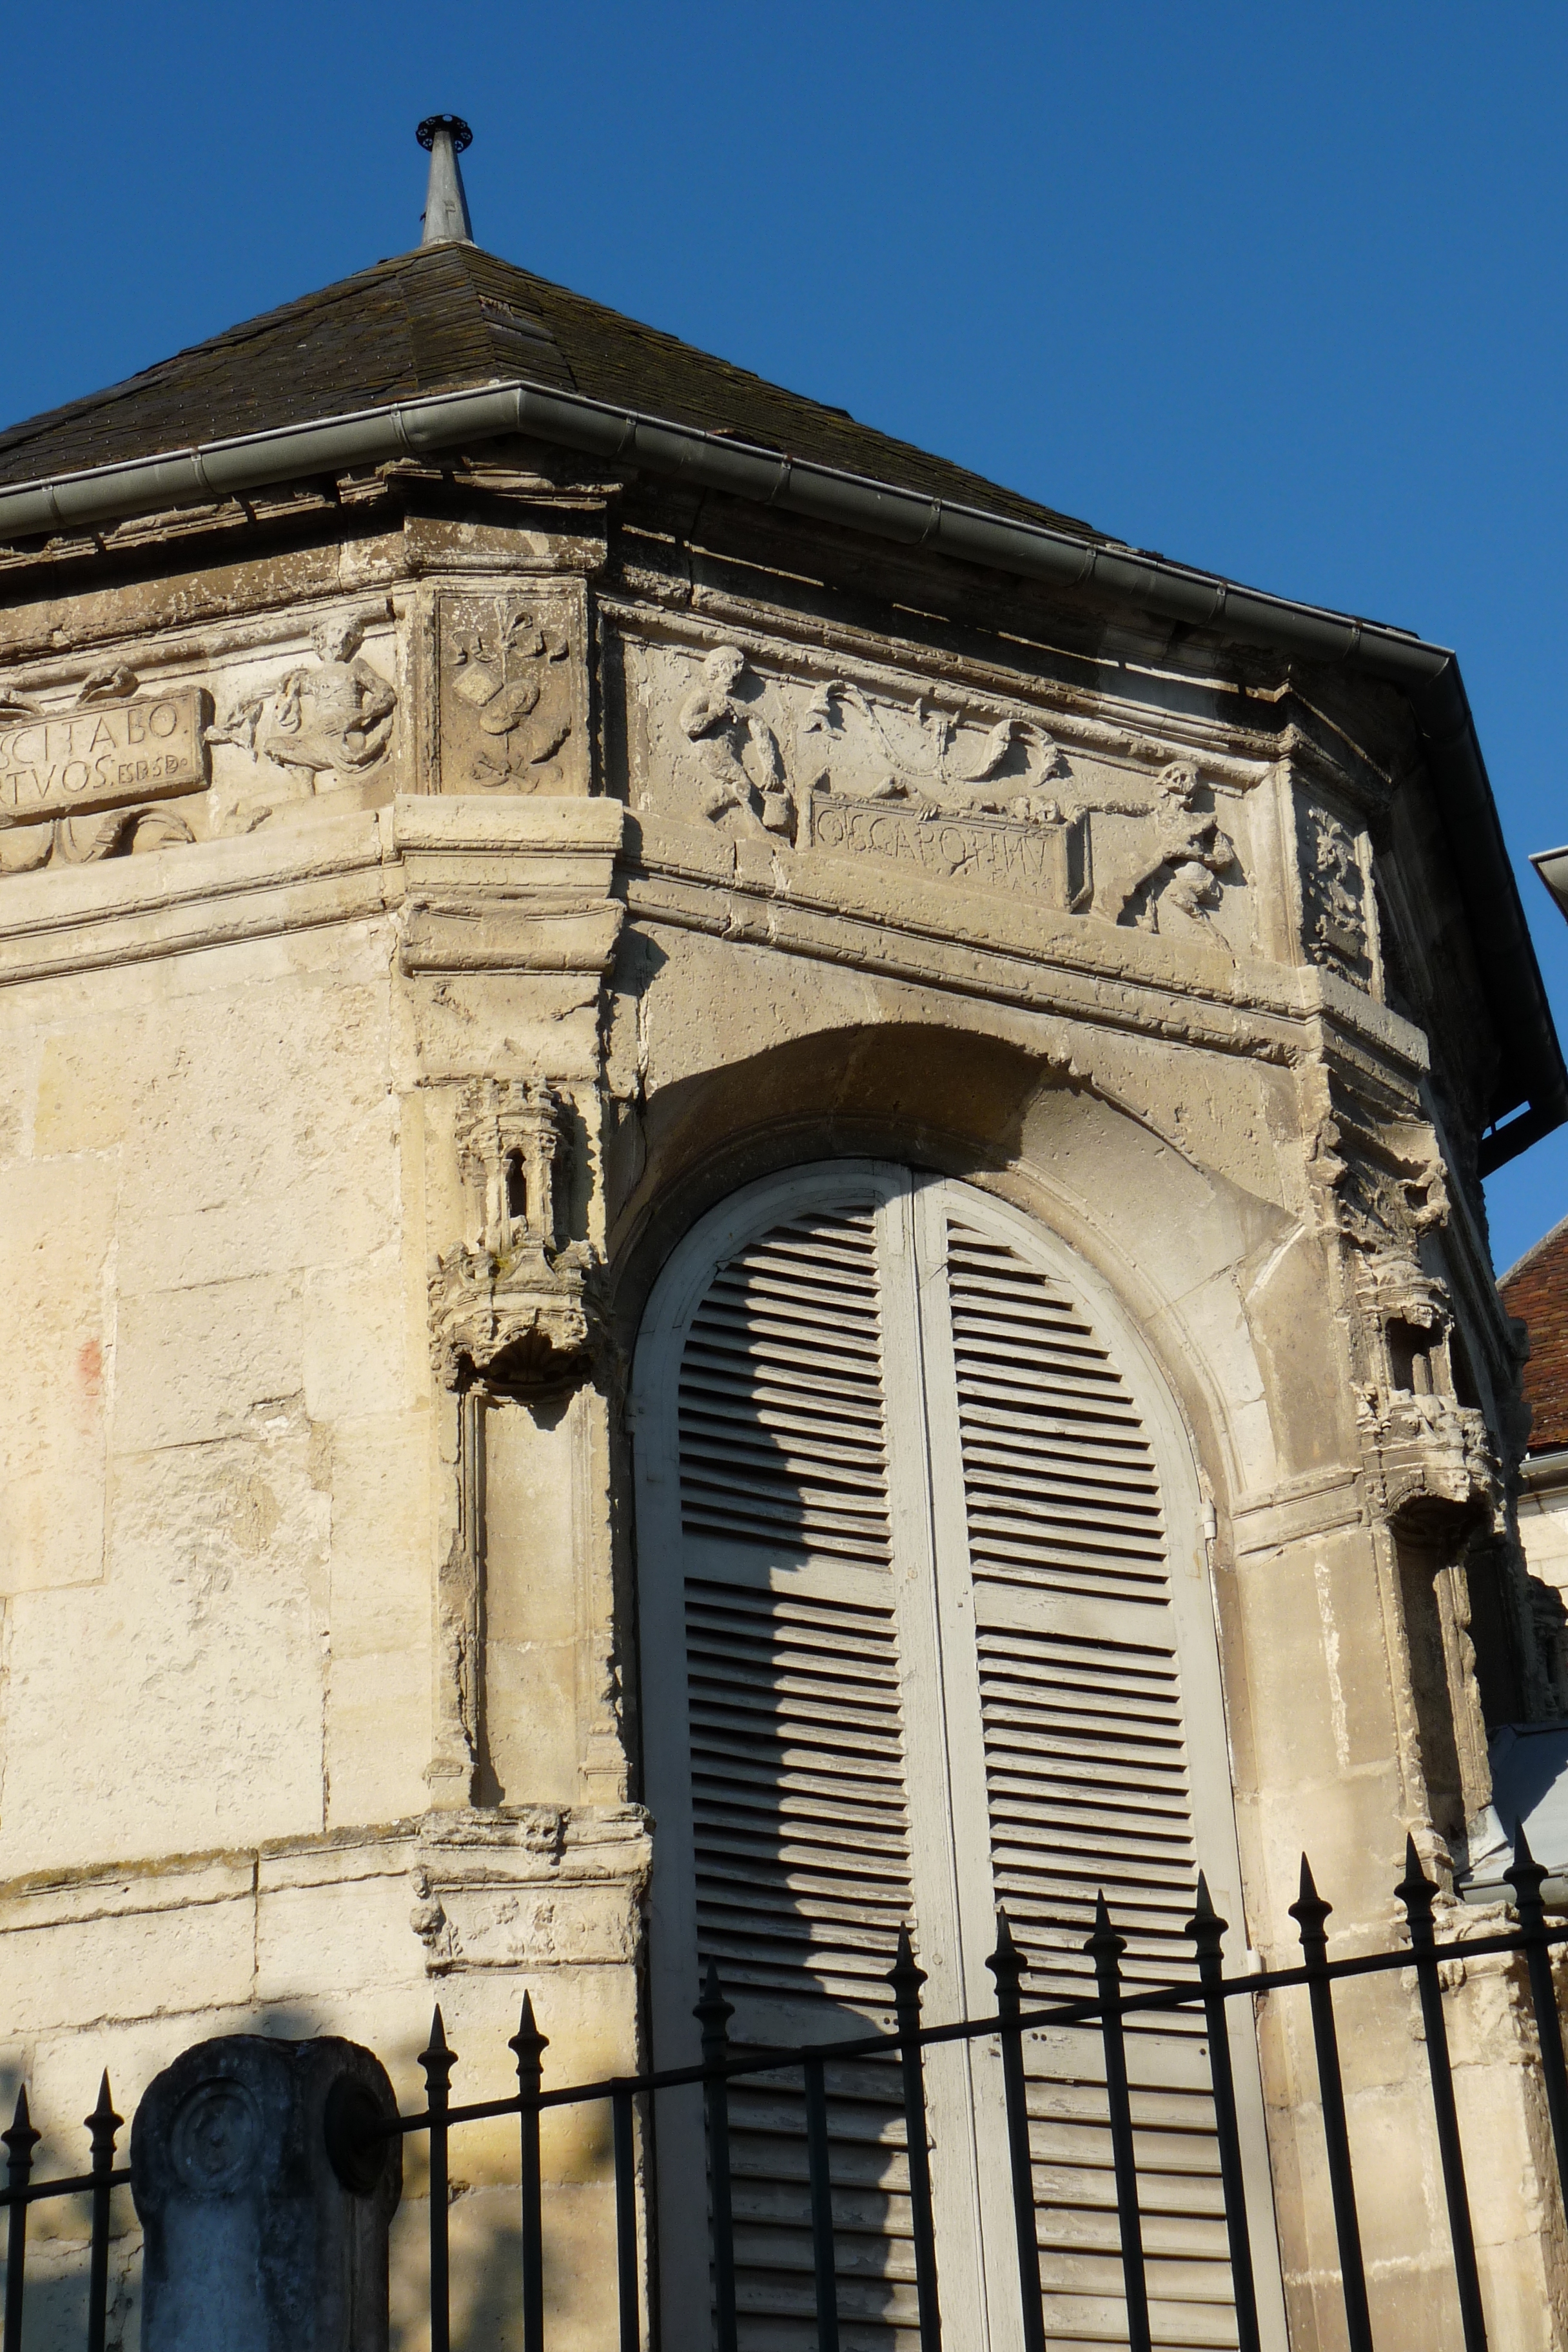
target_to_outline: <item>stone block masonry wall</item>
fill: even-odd
[[[644,1728],[672,1695],[641,1663],[628,1382],[647,1300],[681,1236],[746,1182],[829,1159],[877,1159],[975,1186],[1076,1254],[1145,1352],[1185,1479],[1181,1541],[1205,1643],[1210,1795],[1235,1828],[1232,1948],[1286,1958],[1300,1846],[1335,1902],[1334,1949],[1383,1940],[1406,1832],[1440,1877],[1488,1787],[1460,1538],[1490,1529],[1510,1607],[1521,1584],[1501,1505],[1514,1368],[1474,1202],[1470,1144],[1491,1049],[1448,865],[1418,789],[1420,742],[1384,700],[1197,636],[1153,638],[905,550],[843,558],[799,521],[686,499],[563,477],[560,454],[512,449],[458,481],[418,468],[164,525],[34,573],[11,558],[0,686],[46,731],[104,700],[125,732],[175,697],[194,777],[109,780],[65,814],[36,796],[0,835],[0,2094],[26,2075],[45,2133],[74,2135],[107,2064],[122,2114],[180,2049],[216,2032],[336,2033],[377,2052],[407,2105],[438,1994],[464,2098],[511,2089],[508,2037],[531,1993],[552,2083],[637,2069],[645,2055],[652,1825],[640,1809]],[[1394,1980],[1346,2016],[1352,2134],[1389,2158],[1363,2168],[1379,2347],[1453,2343],[1425,2081]],[[1487,2274],[1531,2352],[1559,2340],[1533,2093],[1479,1977],[1471,2102],[1516,2197],[1488,2210]],[[1331,2249],[1301,2020],[1276,2005],[1260,2053],[1284,2282],[1299,2346],[1332,2343]],[[613,2279],[607,2117],[588,2110],[545,2129],[552,2352],[605,2341]],[[516,2138],[504,2123],[456,2146],[456,2340],[503,2342]],[[413,2347],[425,2326],[418,2147],[395,2230],[395,2326]],[[1426,909],[1441,959],[1389,933],[1383,908]],[[1419,1003],[1384,974],[1433,978]]]
[[[513,1768],[504,1710],[497,1738],[512,1790],[558,1801],[462,1844],[428,1834],[436,1435],[426,1294],[424,1111],[395,1082],[395,922],[383,905],[238,944],[221,943],[0,992],[0,1382],[5,1383],[3,1795],[0,1816],[0,2098],[26,2080],[48,2169],[77,2164],[79,2125],[107,2066],[121,2112],[182,2048],[216,2032],[344,2033],[383,2053],[404,2105],[423,2095],[416,2058],[440,1996],[465,2096],[509,2089],[508,2041],[527,1984],[559,2060],[579,2074],[636,2063],[637,1886],[646,1848],[635,1813],[569,1818],[573,1744],[545,1700],[538,1771]],[[460,2309],[485,2328],[515,2235],[515,2134],[469,2135],[454,2226]],[[564,2281],[598,2275],[574,2251],[598,2230],[608,2158],[589,2121],[546,2136],[552,2236]],[[28,2327],[73,2330],[85,2216],[71,2207],[39,2217]],[[395,2301],[402,2342],[423,2327],[423,2176],[416,2158],[395,2232]],[[138,921],[148,866],[129,861],[92,877],[100,907]],[[135,2341],[130,2198],[120,2197],[116,2341]],[[313,855],[258,856],[238,856],[298,894],[320,884]],[[353,820],[350,854],[382,898],[378,819]],[[58,899],[57,877],[10,880],[9,914],[42,886]],[[550,1656],[523,1625],[518,1657]]]
[[[3,1538],[7,1756],[0,1866],[6,1875],[308,1834],[422,1809],[429,1609],[425,1337],[405,1267],[401,1105],[390,1079],[388,934],[383,922],[148,964],[1,998],[6,1157],[0,1169],[8,1469],[16,1472]]]

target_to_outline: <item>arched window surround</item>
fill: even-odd
[[[1136,1402],[1156,1466],[1164,1507],[1170,1603],[1179,1660],[1196,1846],[1217,1908],[1233,1922],[1232,1965],[1241,1957],[1244,1917],[1204,1495],[1191,1437],[1160,1362],[1113,1287],[1091,1265],[1026,1211],[976,1184],[884,1160],[842,1159],[784,1169],[746,1185],[700,1217],[673,1252],[649,1294],[635,1357],[631,1407],[635,1455],[645,1769],[657,1826],[650,1916],[650,1986],[658,2063],[668,2066],[696,2059],[697,1935],[689,1894],[693,1868],[691,1808],[679,1795],[690,1774],[690,1733],[685,1686],[678,1400],[681,1356],[689,1327],[720,1265],[778,1223],[856,1197],[907,1216],[911,1236],[924,1201],[961,1195],[966,1214],[1081,1303]],[[706,2272],[700,2200],[690,2196],[693,2161],[700,2177],[701,2149],[689,2117],[685,2127],[661,2128],[658,2167],[667,2210],[660,2226],[667,2332]],[[1001,2347],[1012,2335],[1005,2249],[994,2252],[979,2230],[973,2275],[950,2245],[945,2270],[957,2304],[982,2315],[980,2341]],[[993,1999],[980,1939],[971,1931],[955,1952],[929,1954],[928,2014],[983,2013]],[[1264,2221],[1271,2208],[1257,2054],[1244,2005],[1232,2003],[1235,2049],[1256,2209]],[[887,1361],[889,1417],[931,1406],[907,1391],[896,1345]],[[998,2210],[988,2158],[977,2147],[973,2158],[975,2210]],[[1265,2226],[1258,2250],[1265,2310],[1279,2304],[1268,2284],[1272,2251]],[[970,2093],[984,2104],[994,2087],[976,2081]],[[679,2197],[684,2224],[667,2210]],[[1282,2307],[1270,2316],[1282,2332]]]

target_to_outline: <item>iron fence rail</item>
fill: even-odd
[[[818,2352],[838,2352],[839,2329],[826,2067],[852,2058],[897,2057],[905,2119],[920,2352],[941,2352],[942,2328],[923,2074],[924,2052],[942,2044],[994,2038],[1000,2042],[1024,2352],[1047,2352],[1023,2043],[1029,2032],[1099,2021],[1102,2039],[1129,2352],[1152,2352],[1149,2297],[1124,2034],[1128,2019],[1196,2009],[1204,2011],[1239,2352],[1261,2352],[1257,2287],[1226,2003],[1300,1987],[1308,1991],[1349,2352],[1374,2352],[1333,2004],[1333,1986],[1359,1977],[1414,1969],[1419,1992],[1464,2352],[1485,2352],[1487,2338],[1438,1971],[1445,1961],[1523,1954],[1562,2196],[1568,2215],[1568,2078],[1551,1967],[1551,1947],[1568,1941],[1568,1925],[1548,1926],[1540,1894],[1548,1872],[1532,1859],[1521,1830],[1510,1872],[1518,1924],[1506,1931],[1439,1943],[1433,1925],[1437,1886],[1424,1874],[1412,1841],[1398,1887],[1410,1942],[1393,1949],[1328,1959],[1326,1925],[1330,1913],[1303,1855],[1295,1917],[1303,1954],[1300,1965],[1226,1977],[1221,1949],[1227,1923],[1215,1914],[1202,1876],[1190,1921],[1197,1979],[1127,1994],[1121,1985],[1122,1938],[1100,1894],[1087,1947],[1097,1977],[1094,1995],[1026,2007],[1020,1987],[1026,1963],[1000,1912],[997,1948],[987,1964],[996,1980],[996,2014],[932,2026],[921,2022],[921,1971],[906,1927],[889,1977],[896,2021],[893,2032],[731,2054],[727,2029],[732,2011],[710,1961],[694,2013],[701,2029],[700,2063],[544,2089],[542,2035],[526,1995],[513,2049],[520,2084],[513,2095],[453,2105],[447,2092],[454,2060],[437,2005],[422,2065],[427,2086],[424,2109],[359,2125],[355,2148],[340,2151],[346,2165],[369,2139],[429,2134],[431,2352],[450,2352],[447,2137],[461,2124],[517,2115],[521,2132],[521,2305],[522,2352],[545,2352],[540,2117],[546,2111],[606,2100],[612,2108],[619,2352],[643,2352],[634,2116],[637,2101],[701,2085],[707,2136],[711,2311],[715,2352],[737,2352],[739,2328],[729,2140],[728,2088],[740,2079],[801,2071]]]
[[[1349,2352],[1372,2352],[1373,2338],[1333,2005],[1336,1984],[1391,1970],[1414,1970],[1419,1995],[1464,2352],[1484,2352],[1487,2338],[1439,1975],[1445,1961],[1522,1955],[1563,2209],[1568,2215],[1568,2076],[1552,1970],[1551,1948],[1568,1941],[1568,1924],[1549,1927],[1540,1894],[1545,1876],[1521,1832],[1510,1872],[1518,1921],[1507,1930],[1439,1943],[1435,1926],[1436,1888],[1409,1843],[1399,1886],[1409,1941],[1397,1948],[1328,1959],[1325,1902],[1304,1859],[1294,1916],[1302,1949],[1301,1965],[1226,1976],[1221,1948],[1227,1923],[1215,1915],[1202,1876],[1189,1922],[1196,1979],[1124,1992],[1121,1961],[1126,1948],[1101,1894],[1086,1948],[1096,1971],[1093,1995],[1026,2006],[1021,1987],[1026,1964],[1002,1914],[990,1966],[996,1986],[996,2014],[930,2026],[921,2021],[921,1972],[905,1927],[889,1977],[895,2031],[734,2055],[727,2032],[732,2011],[710,1962],[695,2011],[701,2032],[700,2063],[545,2089],[542,2069],[547,2043],[526,1995],[512,2049],[519,2089],[504,2097],[453,2104],[449,2085],[456,2061],[437,2005],[421,2063],[426,2102],[419,2111],[373,2119],[352,2106],[329,2118],[329,2151],[342,2178],[353,2179],[367,2153],[394,2136],[428,2135],[430,2352],[450,2352],[449,2134],[465,2124],[516,2116],[520,2137],[520,2311],[523,2352],[545,2352],[541,2116],[549,2110],[607,2102],[611,2109],[619,2352],[644,2352],[637,2165],[637,2104],[700,2085],[706,2125],[712,2330],[716,2352],[737,2352],[739,2326],[729,2143],[729,2089],[735,2081],[800,2070],[818,2352],[839,2352],[839,2321],[826,2067],[852,2058],[896,2057],[904,2114],[920,2352],[941,2352],[942,2323],[924,2086],[924,2053],[939,2045],[994,2038],[1000,2049],[1024,2352],[1047,2352],[1025,2060],[1026,2033],[1098,2021],[1102,2042],[1129,2352],[1151,2352],[1151,2326],[1135,2140],[1124,2041],[1128,2020],[1195,2009],[1204,2014],[1239,2352],[1261,2352],[1254,2260],[1226,2019],[1229,2000],[1303,1987],[1308,1991]],[[113,2160],[120,2128],[106,2074],[89,2117],[89,2170],[44,2181],[30,2177],[40,2136],[31,2122],[25,2084],[5,2132],[6,2272],[0,2352],[22,2352],[29,2212],[38,2201],[76,2196],[91,2199],[86,2338],[89,2352],[105,2352],[111,2193],[132,2177]]]
[[[87,2194],[91,2200],[86,2341],[89,2352],[104,2352],[107,2328],[108,2273],[111,2192],[131,2181],[131,2171],[113,2166],[114,2144],[124,2119],[114,2111],[107,2073],[103,2074],[96,2106],[84,2124],[89,2135],[90,2168],[87,2173],[39,2181],[30,2179],[34,2153],[42,2137],[31,2123],[26,2084],[19,2089],[12,2123],[0,2136],[7,2150],[6,2186],[0,2193],[0,2207],[7,2210],[4,2317],[0,2352],[21,2352],[26,2272],[27,2220],[31,2206],[44,2200]]]

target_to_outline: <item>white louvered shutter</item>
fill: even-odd
[[[1083,1950],[1100,1889],[1130,1945],[1122,1964],[1130,1990],[1191,1971],[1191,1946],[1182,1928],[1192,1909],[1198,1861],[1163,1501],[1152,1445],[1138,1406],[1078,1297],[996,1233],[953,1186],[934,1202],[945,1259],[965,1538],[972,1582],[993,1886],[1029,1964],[1026,1994],[1038,2000],[1093,1991],[1093,1969]],[[1153,2338],[1162,2347],[1233,2345],[1234,2310],[1202,2021],[1165,2021],[1128,2033]],[[1053,2347],[1125,2343],[1125,2320],[1100,2035],[1079,2028],[1026,2043],[1047,2333]]]
[[[711,1959],[736,2012],[729,2029],[738,2047],[884,2031],[892,2024],[887,1979],[900,1926],[914,1917],[902,1656],[895,1582],[879,1223],[889,1186],[818,1212],[783,1217],[726,1253],[701,1291],[672,1356],[676,1491],[640,1504],[645,1623],[650,1615],[645,1534],[650,1517],[678,1536],[679,1595],[667,1561],[663,1631],[664,1717],[685,1712],[684,1754],[660,1753],[654,1719],[662,1701],[644,1673],[656,1853],[655,2030],[661,2063],[696,2055],[690,2012],[700,1972]],[[816,2335],[802,2090],[799,2075],[734,2087],[731,2115],[738,2302],[746,2352],[805,2352]],[[898,2075],[885,2064],[848,2064],[828,2070],[836,2143],[837,2250],[846,2341],[892,2347],[915,2310]],[[666,2338],[698,2342],[707,2270],[700,2109],[694,2098],[658,2137]],[[680,1915],[658,1937],[663,1893]],[[685,1853],[658,1850],[669,1828]]]
[[[1072,1994],[1093,1979],[1082,1949],[1103,1886],[1138,1979],[1184,1967],[1197,1854],[1184,1680],[1205,1699],[1204,1863],[1234,1884],[1234,1842],[1212,1633],[1188,1528],[1176,1579],[1152,1431],[1072,1281],[1073,1260],[971,1188],[866,1163],[775,1180],[710,1217],[658,1291],[637,1361],[638,1521],[645,1747],[656,1833],[651,1966],[657,2062],[689,2062],[700,1969],[717,1963],[738,2043],[793,2042],[891,2024],[886,1978],[900,1923],[915,1922],[930,2021],[990,2010],[995,1905],[1004,1903],[1028,1963],[1026,1995]],[[1129,2040],[1150,2283],[1160,2347],[1226,2345],[1236,2340],[1202,2034],[1167,2023]],[[1026,2043],[1047,2336],[1053,2348],[1126,2342],[1099,2035],[1079,2029]],[[928,2074],[944,2333],[948,2352],[1010,2352],[1016,2342],[1016,2264],[994,2052],[933,2052]],[[832,2071],[836,2227],[846,2352],[902,2352],[915,2324],[900,2109],[890,2070],[861,2064]],[[810,2352],[816,2337],[799,2076],[735,2089],[731,2105],[739,2305],[743,2352]],[[658,2122],[659,2233],[667,2342],[700,2344],[708,2280],[700,2105],[671,2098]]]

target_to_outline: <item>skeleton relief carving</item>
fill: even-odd
[[[907,697],[842,676],[816,680],[782,674],[733,643],[631,648],[627,673],[641,701],[647,767],[643,797],[690,824],[836,858],[868,858],[900,867],[910,877],[1032,898],[1045,907],[1218,946],[1232,958],[1249,945],[1249,919],[1226,907],[1246,880],[1237,845],[1215,807],[1215,789],[1191,760],[1172,760],[1151,774],[1144,745],[1136,762],[1065,745],[1036,717],[912,693]]]
[[[438,708],[441,788],[448,793],[553,793],[586,790],[584,678],[573,649],[580,640],[580,625],[569,598],[542,590],[528,597],[443,593],[438,612]]]
[[[1097,893],[1097,910],[1114,921],[1157,931],[1162,905],[1212,932],[1212,914],[1220,902],[1220,877],[1240,869],[1235,847],[1212,812],[1201,809],[1199,772],[1192,762],[1179,760],[1167,766],[1157,780],[1152,799],[1102,795],[1081,803],[1086,809],[1143,820],[1109,871],[1102,889]]]

